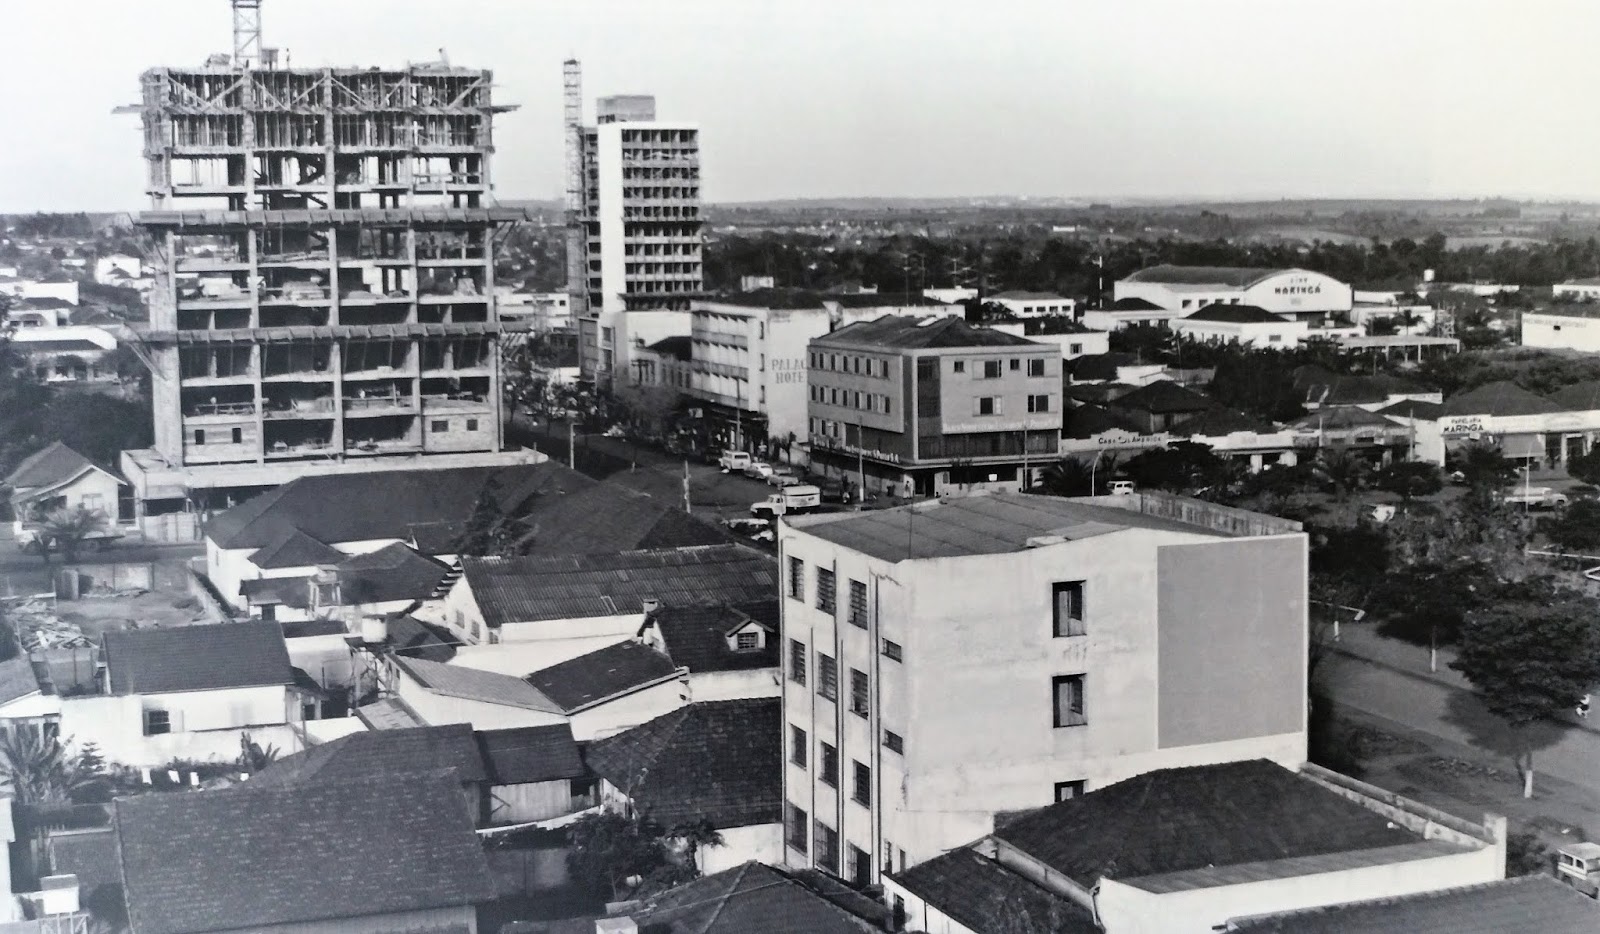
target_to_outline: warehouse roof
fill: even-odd
[[[482,731],[476,734],[478,744],[488,768],[488,780],[495,785],[523,784],[585,777],[587,773],[569,724],[561,723],[552,725]]]
[[[422,688],[437,694],[484,703],[516,707],[550,713],[562,713],[561,707],[529,683],[514,676],[417,658],[396,657],[394,661],[398,668],[414,679]]]
[[[640,642],[628,640],[607,646],[532,673],[525,680],[569,713],[593,706],[601,702],[673,678],[678,669],[666,655]]]
[[[1363,901],[1233,920],[1230,930],[1263,934],[1444,934],[1589,934],[1600,928],[1594,901],[1547,875],[1540,874],[1477,885],[1432,891],[1414,895]]]
[[[1170,380],[1160,380],[1139,387],[1117,398],[1112,404],[1119,408],[1134,409],[1159,414],[1207,411],[1215,404],[1210,398],[1185,388]]]
[[[1289,273],[1306,273],[1306,270],[1283,268],[1230,267],[1212,266],[1185,266],[1163,264],[1142,269],[1127,276],[1123,281],[1183,285],[1214,285],[1245,289],[1274,276]]]
[[[712,605],[775,598],[777,591],[777,570],[772,558],[737,545],[725,545],[554,557],[462,558],[464,578],[488,625],[495,628],[508,623],[642,613],[644,600],[653,599],[666,606]]]
[[[974,931],[985,930],[993,918],[1000,914],[1020,913],[1032,923],[1032,929],[1053,934],[1099,934],[1100,930],[1087,910],[1071,900],[1042,888],[1030,880],[969,848],[958,848],[892,875],[895,881],[955,921]]]
[[[1556,412],[1563,410],[1559,405],[1509,381],[1496,381],[1448,397],[1443,404],[1442,415],[1481,415],[1505,417]]]
[[[987,493],[929,501],[883,510],[799,517],[788,520],[797,530],[887,561],[1017,552],[1030,548],[1040,538],[1064,541],[1077,540],[1138,528],[1222,537],[1222,532],[1133,510],[1099,505],[1068,498],[1017,493]]]
[[[642,906],[629,912],[640,930],[666,934],[857,934],[885,930],[882,906],[855,893],[837,891],[821,879],[752,861],[687,883],[645,900]]]
[[[447,725],[351,733],[273,762],[250,779],[250,787],[283,787],[302,784],[343,782],[381,776],[420,773],[450,773],[461,783],[484,781],[487,773],[470,724]]]

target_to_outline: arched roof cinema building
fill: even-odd
[[[1252,305],[1273,313],[1318,326],[1331,314],[1348,315],[1354,304],[1352,287],[1329,276],[1303,269],[1282,269],[1159,265],[1140,270],[1114,284],[1114,299],[1141,298],[1167,309],[1186,314],[1213,304]]]

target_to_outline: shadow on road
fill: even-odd
[[[1464,731],[1472,745],[1505,758],[1508,764],[1520,771],[1522,756],[1531,750],[1536,773],[1538,766],[1538,752],[1549,748],[1561,742],[1573,727],[1550,721],[1541,721],[1519,729],[1514,729],[1501,719],[1489,712],[1476,694],[1466,691],[1454,691],[1449,695],[1444,720]]]

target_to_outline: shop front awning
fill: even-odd
[[[1546,456],[1546,450],[1543,435],[1539,434],[1508,434],[1502,437],[1500,448],[1502,455],[1507,458],[1516,459],[1542,458]]]

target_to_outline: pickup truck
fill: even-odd
[[[753,516],[768,518],[793,514],[799,514],[815,510],[821,505],[821,490],[813,485],[800,484],[786,487],[751,506],[750,511]]]
[[[1528,487],[1514,489],[1504,494],[1503,501],[1508,506],[1523,506],[1530,509],[1552,509],[1568,505],[1570,499],[1564,494],[1556,492],[1548,487]]]

